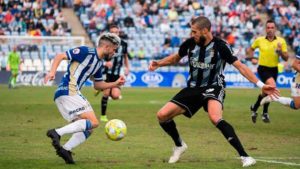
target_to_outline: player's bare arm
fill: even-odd
[[[296,59],[293,61],[292,67],[298,72],[300,72],[300,60]]]
[[[44,83],[46,83],[50,80],[54,80],[55,78],[56,71],[59,65],[62,60],[67,60],[67,55],[64,53],[63,53],[56,55],[56,56],[53,61],[51,68],[47,75],[46,75],[44,79]]]
[[[233,64],[239,71],[239,72],[251,82],[255,84],[259,87],[262,88],[262,91],[267,94],[271,96],[272,97],[277,98],[280,94],[279,95],[279,90],[274,86],[267,85],[262,83],[260,80],[258,80],[254,73],[245,65],[238,60],[233,63]]]
[[[126,53],[124,58],[125,72],[125,76],[127,76],[128,75],[130,70],[129,65],[128,53],[127,55]]]
[[[276,51],[279,56],[282,57],[283,60],[286,61],[287,61],[289,57],[288,52],[283,52],[282,49],[282,45],[283,44],[279,43],[278,42]]]
[[[257,64],[257,60],[258,62],[257,58],[254,57],[254,50],[256,50],[251,47],[250,47],[246,49],[246,54],[247,58],[246,59],[250,61],[254,64]]]
[[[115,87],[119,87],[123,85],[124,85],[125,81],[125,77],[124,76],[120,76],[119,79],[114,82],[97,81],[94,81],[94,88],[97,90],[103,90]]]
[[[173,65],[179,62],[181,58],[178,54],[177,52],[176,54],[172,54],[162,59],[157,61],[155,60],[151,61],[149,67],[149,71],[153,71],[160,67],[166,66],[169,65]]]

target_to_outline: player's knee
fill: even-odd
[[[294,109],[296,110],[300,109],[300,104],[297,105],[296,104]]]
[[[119,99],[119,95],[111,95],[111,97],[114,101],[115,100]]]
[[[217,116],[210,116],[210,120],[215,126],[221,119],[221,118]]]
[[[91,119],[92,128],[97,128],[99,125],[99,121],[97,119],[93,119],[92,121]]]
[[[164,112],[163,111],[159,111],[158,113],[157,111],[157,119],[161,122],[169,120],[169,116]]]

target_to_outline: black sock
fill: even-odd
[[[260,103],[264,96],[260,94],[260,96],[259,94],[256,102],[254,105],[253,110],[256,112],[258,108],[260,105]]]
[[[101,115],[106,115],[107,104],[108,102],[108,97],[104,97],[103,95],[101,102]]]
[[[176,146],[182,146],[181,142],[182,142],[177,129],[176,126],[175,122],[173,120],[169,120],[171,121],[161,122],[159,123],[162,128],[163,128],[165,132],[169,134],[173,140]]]
[[[248,155],[245,151],[239,139],[235,133],[235,132],[232,126],[224,120],[221,120],[216,126],[222,133],[224,136],[229,142],[238,152],[240,156],[248,156]]]
[[[268,108],[270,103],[266,103],[265,105],[264,103],[263,109],[263,113],[266,113],[267,114],[268,112]]]

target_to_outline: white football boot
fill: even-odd
[[[182,146],[178,147],[176,145],[173,149],[173,153],[168,162],[169,163],[176,163],[179,159],[182,154],[186,151],[188,147],[186,143],[182,141]]]
[[[250,157],[251,156],[245,157],[241,156],[242,167],[246,167],[251,166],[255,164],[256,164],[256,160],[254,158]]]

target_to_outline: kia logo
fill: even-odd
[[[153,72],[149,72],[142,75],[142,81],[147,84],[153,84],[151,85],[155,84],[158,84],[162,82],[163,80],[163,76],[161,74]]]

